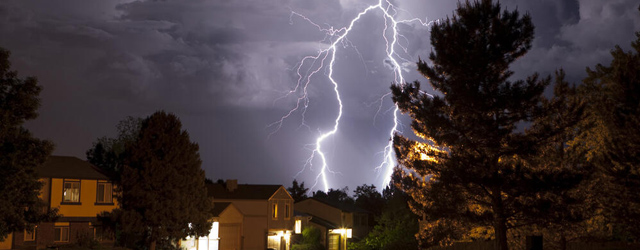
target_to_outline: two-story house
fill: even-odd
[[[323,242],[327,249],[331,250],[346,249],[347,245],[347,240],[353,237],[362,238],[366,236],[369,230],[368,223],[368,211],[359,208],[353,205],[340,203],[324,199],[314,198],[309,198],[295,203],[295,212],[311,216],[308,225],[320,229]]]
[[[25,232],[15,232],[0,243],[0,249],[34,248],[39,249],[51,246],[73,243],[83,237],[88,237],[102,240],[101,229],[96,216],[103,211],[110,211],[117,207],[113,194],[113,185],[105,175],[93,165],[76,157],[60,156],[50,156],[43,165],[39,166],[36,171],[43,185],[39,197],[48,205],[48,209],[57,208],[59,217],[55,222],[43,222],[36,226],[32,233]]]
[[[290,249],[291,237],[294,227],[293,206],[294,200],[282,185],[259,185],[237,184],[237,180],[228,180],[224,183],[208,184],[208,195],[212,197],[214,202],[228,202],[232,204],[239,210],[243,217],[243,222],[241,228],[242,233],[241,248],[249,250],[253,249],[260,250],[269,249],[286,250]]]

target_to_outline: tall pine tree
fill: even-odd
[[[394,140],[399,165],[411,171],[396,168],[393,181],[412,197],[411,209],[425,219],[421,230],[433,241],[422,246],[446,243],[461,237],[473,227],[490,227],[488,233],[496,239],[501,249],[508,249],[507,230],[522,224],[538,222],[541,217],[558,210],[557,193],[571,187],[580,181],[580,175],[556,166],[541,167],[535,164],[535,155],[552,137],[563,131],[562,127],[547,126],[542,129],[535,129],[544,124],[535,124],[526,132],[518,132],[518,125],[544,120],[548,106],[542,92],[550,84],[550,78],[540,79],[536,73],[525,80],[510,81],[513,73],[508,66],[529,50],[533,39],[534,28],[528,15],[520,15],[517,10],[502,12],[499,4],[489,0],[459,5],[454,16],[433,27],[431,33],[432,52],[429,57],[432,64],[419,60],[418,69],[430,82],[434,89],[441,92],[443,96],[432,96],[421,91],[419,83],[392,86],[393,98],[400,109],[412,117],[412,129],[424,141],[416,141],[397,135]],[[566,186],[555,186],[559,182],[567,182]],[[441,232],[451,232],[447,236]]]

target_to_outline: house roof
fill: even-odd
[[[225,184],[216,183],[212,184],[207,184],[207,187],[209,196],[213,196],[214,199],[237,199],[260,200],[268,200],[277,192],[281,185],[260,185],[238,184],[236,189],[234,191],[230,191],[227,189]]]
[[[338,226],[328,221],[318,217],[314,216],[313,215],[310,221],[325,228],[326,229],[335,229],[339,228]]]
[[[232,203],[230,202],[214,202],[213,213],[213,217],[219,217],[219,215]]]
[[[340,211],[355,213],[369,213],[367,210],[363,209],[351,204],[338,202],[326,199],[321,198],[317,198],[311,197],[313,198],[308,198],[304,200],[309,200],[309,199],[318,201],[319,202],[323,203],[330,206],[342,210]]]
[[[45,162],[45,163],[37,167],[36,170],[40,177],[59,178],[84,179],[97,179],[106,180],[110,179],[96,167],[88,162],[72,156],[49,156]]]

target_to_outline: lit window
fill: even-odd
[[[300,234],[301,232],[301,220],[299,219],[298,218],[295,222],[295,232],[296,234]]]
[[[54,241],[57,242],[68,242],[69,240],[69,227],[55,227],[54,232]]]
[[[209,238],[210,239],[218,239],[219,237],[219,222],[216,221],[212,223],[212,227],[210,231]]]
[[[80,202],[80,182],[78,181],[64,181],[63,188],[63,202]]]
[[[268,249],[280,249],[281,237],[282,236],[276,235],[270,235],[266,238],[268,238],[268,243],[267,245]]]
[[[35,241],[36,237],[36,228],[32,228],[34,229],[30,232],[29,231],[25,229],[24,232],[24,241]]]
[[[277,207],[277,202],[273,202],[272,205],[272,219],[275,219],[273,220],[277,219],[277,211],[278,205]]]
[[[112,184],[107,182],[99,182],[97,188],[97,203],[104,203],[111,204],[113,203],[112,194]]]
[[[289,220],[290,218],[290,205],[288,201],[285,205],[285,219]]]

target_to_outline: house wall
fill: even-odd
[[[342,212],[338,209],[313,199],[307,199],[302,201],[295,204],[295,209],[302,212],[321,218],[341,227],[342,223]]]
[[[228,208],[223,211],[219,216],[218,221],[220,223],[219,228],[220,236],[220,243],[221,249],[232,249],[230,248],[224,248],[229,245],[234,246],[242,247],[243,231],[243,225],[244,219],[242,214],[231,204]],[[233,243],[229,242],[226,241],[233,241]]]
[[[293,214],[294,204],[293,206],[294,201],[285,189],[282,186],[269,200],[268,228],[272,231],[281,231],[286,230],[293,231],[294,227],[295,221]],[[277,219],[272,219],[273,205],[274,203],[277,204],[278,213]],[[289,206],[288,217],[286,211],[286,207],[287,203]]]
[[[50,206],[53,208],[59,208],[58,214],[62,215],[65,217],[96,217],[96,215],[104,211],[111,211],[117,207],[117,202],[114,198],[112,203],[108,205],[102,204],[96,204],[97,198],[96,192],[98,180],[80,180],[80,204],[66,205],[68,204],[62,204],[63,188],[63,179],[59,178],[52,178],[50,188]],[[40,193],[48,193],[47,189]]]
[[[80,180],[80,200],[79,204],[62,204],[63,190],[63,185],[64,179],[60,178],[41,178],[40,180],[43,184],[39,197],[52,208],[58,208],[58,214],[60,217],[56,223],[50,222],[44,222],[37,225],[36,232],[36,240],[24,242],[24,231],[13,233],[12,242],[12,247],[17,248],[32,247],[38,249],[45,248],[49,246],[73,243],[84,237],[93,238],[93,228],[90,222],[95,222],[98,214],[104,211],[111,211],[118,206],[115,198],[111,204],[96,204],[97,198],[97,190],[98,180]],[[69,242],[55,242],[55,226],[65,226],[69,228]],[[0,249],[7,249],[3,246],[9,243],[4,242],[0,244]]]
[[[0,250],[2,250],[11,249],[13,240],[13,234],[11,233],[4,239],[0,240]]]
[[[215,199],[216,202],[231,202],[243,216],[242,237],[243,235],[242,244],[243,248],[248,250],[257,249],[263,250],[266,249],[266,234],[268,230],[267,228],[268,222],[267,223],[268,207],[268,200],[235,200]]]

